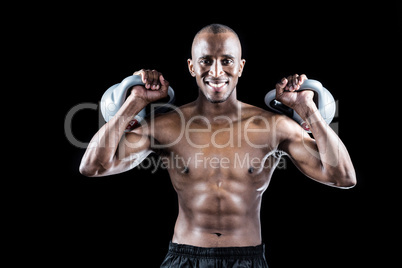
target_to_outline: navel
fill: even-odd
[[[251,174],[254,172],[254,168],[252,167],[251,167],[248,169],[248,173]]]

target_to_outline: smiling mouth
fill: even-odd
[[[206,81],[206,84],[215,91],[221,91],[227,84],[228,86],[229,81]]]

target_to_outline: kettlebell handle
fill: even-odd
[[[146,85],[144,84],[140,75],[133,75],[124,79],[120,84],[115,84],[118,85],[119,85],[120,89],[118,90],[123,90],[127,95],[127,90],[132,87],[138,85],[142,85],[142,86]],[[172,88],[169,85],[168,92],[169,99],[168,103],[170,104],[174,102],[174,98],[175,94]]]
[[[145,85],[142,81],[141,75],[132,75],[127,77],[120,83],[114,85],[107,89],[104,93],[101,100],[101,111],[102,115],[107,123],[118,111],[125,101],[129,90],[134,86],[139,85]],[[169,99],[167,103],[163,104],[152,112],[163,112],[169,109],[170,105],[174,103],[175,99],[175,93],[173,89],[169,86],[168,91],[168,95]],[[136,115],[127,128],[127,130],[131,130],[141,121],[150,113],[146,113],[146,109],[144,108]]]
[[[305,90],[311,90],[317,93],[318,98],[316,104],[319,111],[322,116],[327,123],[330,124],[335,114],[336,108],[335,101],[332,95],[319,81],[311,79],[306,79],[303,83],[297,91],[297,92]],[[267,93],[264,99],[265,104],[272,110],[278,113],[286,115],[291,118],[297,122],[308,132],[310,132],[308,126],[304,120],[292,109],[287,106],[276,100],[276,90],[274,89]]]
[[[114,96],[116,100],[118,96],[123,95],[124,95],[124,102],[127,96],[128,90],[134,86],[140,85],[144,86],[146,84],[144,84],[140,75],[131,75],[133,76],[129,76],[123,80],[120,84],[118,84],[114,85],[119,87],[113,91],[113,96]],[[175,98],[175,94],[173,89],[169,86],[168,91],[168,95],[169,99],[167,103],[164,107],[162,104],[162,106],[156,109],[155,108],[155,112],[159,111],[167,106],[167,104],[171,104],[174,102]]]

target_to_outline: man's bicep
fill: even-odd
[[[285,146],[283,146],[283,151],[287,153],[291,159],[295,164],[302,172],[308,176],[313,175],[310,173],[321,172],[321,167],[322,167],[319,155],[317,146],[315,141],[309,137],[307,138],[298,139],[294,139],[287,141]]]
[[[138,165],[152,152],[150,149],[150,140],[148,136],[139,134],[132,132],[130,132],[123,135],[121,139],[113,159],[112,164],[104,173],[103,176],[116,174],[124,172],[134,168]]]
[[[118,150],[116,152],[116,156],[121,160],[127,160],[137,162],[140,160],[142,161],[151,152],[150,145],[150,140],[149,136],[131,132],[124,134],[119,144]]]

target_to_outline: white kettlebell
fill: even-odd
[[[324,119],[327,124],[330,124],[334,117],[336,109],[335,101],[331,93],[325,88],[322,85],[319,81],[311,79],[306,79],[297,91],[310,90],[316,92],[317,96],[317,100],[316,104],[319,112]],[[266,94],[265,99],[265,103],[269,108],[275,112],[286,115],[294,120],[300,124],[307,132],[311,133],[307,123],[292,109],[287,106],[276,100],[276,91],[277,90],[273,89]]]
[[[120,83],[114,85],[107,89],[103,95],[101,101],[101,111],[102,115],[107,123],[118,111],[125,101],[127,96],[128,90],[134,86],[139,85],[144,85],[144,84],[140,75],[133,75],[127,77]],[[147,115],[146,108],[144,108],[131,120],[125,131],[129,131],[136,127]],[[157,109],[153,112],[162,112],[168,109],[167,105],[168,106],[174,102],[175,96],[173,89],[169,85],[168,91],[168,95],[169,99],[167,103],[161,106]]]

